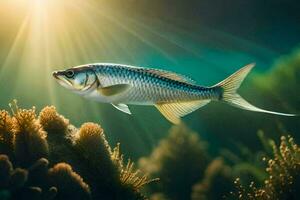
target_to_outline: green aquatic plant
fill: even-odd
[[[256,187],[254,182],[251,183],[249,187],[245,187],[240,183],[240,179],[236,179],[235,183],[238,189],[238,193],[233,193],[233,196],[239,199],[260,200],[276,200],[291,199],[295,199],[299,196],[300,176],[300,149],[291,136],[286,137],[282,135],[280,145],[278,148],[274,142],[272,143],[273,151],[273,158],[271,159],[264,158],[268,165],[266,169],[268,174],[268,178],[264,182],[263,187]]]
[[[11,117],[7,111],[1,111],[0,126],[0,134],[1,138],[0,145],[0,179],[0,199],[104,199],[141,200],[146,198],[141,191],[142,187],[158,179],[150,179],[134,168],[134,163],[129,160],[124,162],[119,143],[112,151],[105,137],[103,129],[97,124],[93,123],[85,123],[77,130],[71,123],[61,115],[57,113],[56,108],[52,106],[46,107],[37,116],[35,108],[29,109],[20,109],[15,100],[11,105],[13,113]]]
[[[293,111],[299,111],[300,107],[299,102],[300,102],[299,91],[295,88],[299,88],[300,84],[300,48],[293,50],[290,54],[281,57],[275,62],[273,67],[271,71],[267,74],[263,75],[264,76],[258,75],[253,82],[254,86],[261,92],[261,95],[265,94],[264,97],[268,98],[267,100],[272,103],[278,107],[285,107],[285,109]]]
[[[231,167],[225,164],[223,159],[219,157],[220,158],[215,158],[208,166],[205,171],[205,174],[203,179],[198,183],[193,186],[193,189],[191,197],[192,200],[196,200],[217,199],[222,199],[226,196],[224,195],[229,192],[234,187],[233,180],[234,182],[233,170]]]
[[[172,127],[167,138],[161,140],[158,146],[153,151],[151,155],[140,159],[139,164],[142,170],[152,176],[161,177],[158,186],[151,187],[149,191],[156,193],[163,193],[163,196],[170,199],[189,199],[192,191],[192,186],[204,177],[204,172],[209,162],[209,158],[206,151],[206,143],[200,140],[198,134],[188,129],[185,125],[181,124],[181,125]]]

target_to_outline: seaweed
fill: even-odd
[[[35,177],[35,171],[19,168],[13,168],[13,165],[9,159],[7,155],[0,155],[0,168],[1,172],[0,187],[0,199],[52,199],[57,195],[57,191],[56,187],[42,188],[36,185],[31,184],[32,180],[32,177]],[[42,183],[48,180],[40,179],[38,181]],[[45,170],[45,175],[47,172]],[[40,176],[43,177],[45,176]]]
[[[69,120],[64,118],[63,116],[58,114],[55,107],[53,106],[46,106],[46,107],[42,109],[39,115],[39,123],[41,124],[45,131],[52,133],[55,133],[63,135],[66,132],[69,125]]]
[[[34,107],[30,109],[20,109],[15,101],[10,105],[12,110],[12,116],[6,111],[1,111],[0,128],[0,199],[81,199],[124,199],[137,200],[146,199],[146,196],[140,191],[144,186],[159,179],[150,179],[139,171],[135,169],[134,164],[131,160],[124,162],[123,155],[120,151],[120,143],[116,147],[112,149],[106,140],[103,129],[98,124],[92,123],[85,123],[78,129],[69,122],[69,120],[58,114],[54,106],[48,106],[42,109],[38,116]]]
[[[57,199],[70,199],[70,198],[74,199],[74,194],[76,194],[76,199],[89,199],[90,197],[90,189],[89,187],[78,174],[73,171],[71,166],[65,163],[59,163],[52,167],[54,168],[49,169],[48,174],[50,180],[49,182],[53,185],[60,191],[57,195]]]
[[[31,109],[19,109],[15,100],[12,105],[10,104],[13,114],[14,114],[13,119],[14,121],[12,130],[14,134],[13,147],[14,145],[14,154],[19,165],[28,167],[30,165],[35,161],[43,157],[47,157],[48,153],[49,153],[47,139],[46,141],[47,133],[43,129],[41,125],[36,118],[36,112],[34,107]]]
[[[0,152],[10,155],[12,155],[13,149],[13,138],[14,140],[13,125],[14,123],[12,118],[8,112],[4,110],[1,110],[0,113]]]
[[[265,158],[263,160],[267,162],[267,166],[266,170],[268,174],[268,178],[264,182],[263,186],[259,187],[258,188],[253,181],[248,187],[244,187],[241,183],[241,181],[238,177],[235,182],[238,192],[231,195],[237,199],[247,199],[252,200],[256,199],[267,200],[274,200],[295,199],[299,196],[300,174],[300,150],[299,145],[295,144],[294,139],[290,136],[282,136],[281,139],[280,145],[278,148],[275,143],[276,142],[272,142],[273,154],[273,158],[269,159]]]
[[[217,157],[209,164],[205,171],[205,175],[203,179],[198,183],[193,186],[193,190],[191,195],[191,199],[194,200],[219,199],[224,199],[226,194],[234,188],[233,180],[234,181],[233,169],[229,166],[225,164],[223,158],[219,157]]]
[[[160,182],[149,189],[152,193],[161,193],[155,195],[152,199],[164,198],[175,199],[189,199],[192,191],[192,186],[204,177],[204,172],[209,162],[209,157],[206,151],[206,143],[200,140],[198,134],[188,129],[185,125],[181,124],[181,125],[172,127],[167,138],[161,140],[158,146],[153,150],[152,154],[148,157],[141,158],[139,161],[140,168],[145,172],[151,175],[160,177]]]

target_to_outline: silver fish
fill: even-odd
[[[200,86],[196,84],[190,79],[184,76],[172,72],[149,68],[145,68],[119,64],[101,63],[83,65],[65,70],[52,72],[55,79],[64,87],[74,92],[87,98],[106,103],[110,103],[119,110],[129,114],[131,114],[127,104],[142,105],[153,105],[170,121],[175,124],[180,123],[180,118],[196,110],[212,101],[222,101],[239,108],[251,111],[261,112],[279,115],[290,116],[294,116],[294,114],[289,114],[270,111],[258,108],[250,104],[239,95],[237,91],[244,79],[254,66],[254,64],[247,65],[216,85],[209,87]]]

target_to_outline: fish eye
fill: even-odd
[[[68,72],[67,70],[65,74],[67,78],[72,78],[74,75],[74,71],[72,70],[68,70]]]

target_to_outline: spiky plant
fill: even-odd
[[[233,175],[232,168],[225,164],[223,159],[221,157],[217,158],[216,158],[210,163],[205,171],[205,174],[203,179],[193,186],[193,191],[191,196],[192,200],[198,200],[217,199],[221,199],[225,197],[225,194],[229,193],[233,187],[233,179],[234,181]]]
[[[233,195],[238,199],[261,200],[281,200],[296,199],[300,195],[299,191],[300,181],[300,150],[299,145],[295,144],[294,139],[290,136],[287,137],[283,136],[281,138],[281,142],[279,147],[277,147],[274,141],[272,145],[273,149],[273,154],[274,158],[269,160],[265,158],[264,159],[268,164],[266,170],[269,176],[264,182],[264,184],[261,188],[257,188],[254,182],[251,183],[249,187],[245,187],[240,184],[240,179],[237,179],[235,182],[239,191]]]
[[[120,152],[120,144],[118,143],[116,147],[114,149],[112,153],[111,157],[114,162],[118,166],[119,170],[119,174],[120,180],[122,185],[131,187],[135,190],[138,191],[144,186],[152,182],[159,181],[159,178],[157,178],[149,179],[148,175],[143,175],[141,171],[139,170],[135,170],[134,166],[134,162],[133,162],[129,159],[128,158],[127,164],[124,165],[123,155]]]
[[[46,139],[47,133],[43,129],[41,125],[36,118],[36,112],[35,107],[28,109],[22,109],[18,108],[16,100],[12,103],[14,104],[10,104],[13,114],[14,125],[13,126],[14,135],[15,135],[13,144],[15,156],[21,166],[28,166],[32,164],[32,163],[40,158],[44,157],[48,155],[48,144]]]
[[[11,155],[13,151],[13,142],[14,138],[13,127],[13,123],[14,125],[13,119],[7,111],[3,110],[1,110],[0,113],[0,153],[8,154]]]

